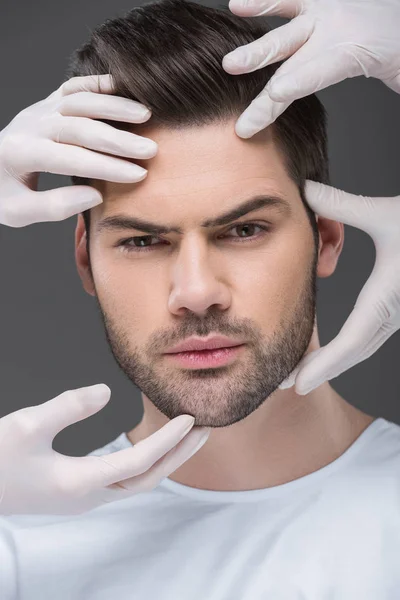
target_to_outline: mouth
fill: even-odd
[[[168,359],[181,366],[191,368],[206,368],[222,366],[229,364],[235,360],[242,351],[246,344],[241,344],[235,346],[205,350],[179,352],[165,354]]]

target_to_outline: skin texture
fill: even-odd
[[[195,416],[195,426],[212,427],[209,439],[199,451],[169,476],[171,480],[194,487],[213,490],[250,490],[282,484],[315,471],[340,456],[375,418],[348,404],[327,381],[304,397],[296,394],[293,388],[279,391],[278,387],[299,362],[302,356],[320,347],[315,312],[315,279],[333,274],[344,242],[344,224],[318,217],[319,247],[315,247],[310,223],[295,183],[289,178],[268,127],[248,140],[236,136],[233,121],[177,131],[141,126],[134,131],[152,139],[160,145],[156,156],[148,160],[129,159],[149,170],[143,182],[124,184],[96,180],[93,185],[103,193],[104,203],[91,210],[90,264],[87,256],[85,227],[82,215],[78,215],[75,237],[75,258],[85,291],[96,299],[111,350],[121,369],[141,391],[144,410],[142,421],[127,434],[133,444],[145,438],[182,413]],[[223,334],[246,342],[233,364],[212,369],[188,369],[177,366],[163,354],[169,347],[192,335],[205,336],[211,333]],[[129,237],[150,235],[138,230],[94,231],[100,218],[123,213],[158,223],[183,227],[183,235],[173,233],[145,238],[144,243],[128,242],[139,251],[124,252],[116,243]],[[201,229],[201,221],[223,213],[255,194],[278,194],[290,203],[291,215],[272,207],[261,208],[215,229]],[[270,226],[265,233],[257,225]],[[141,253],[140,246],[153,248]]]

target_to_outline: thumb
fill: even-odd
[[[29,215],[29,220],[35,222],[60,221],[68,218],[102,203],[103,198],[100,192],[91,186],[75,185],[70,185],[39,192],[35,192],[35,201],[23,208],[26,213],[31,212]]]
[[[71,390],[67,390],[55,397],[37,406],[33,407],[35,418],[38,422],[38,430],[41,431],[46,438],[51,435],[53,439],[60,431],[74,423],[82,420],[96,413],[106,405],[110,399],[111,391],[107,384],[100,383]]]
[[[246,0],[229,0],[229,8],[234,14],[238,14],[240,16],[256,16],[265,15],[292,18],[298,15],[302,11],[303,5],[302,0],[258,0],[257,2],[253,2]]]
[[[314,212],[323,217],[341,222],[363,230],[372,236],[375,230],[375,216],[377,212],[377,199],[365,196],[352,194],[325,184],[324,184],[307,179],[305,189],[305,197],[308,204]]]

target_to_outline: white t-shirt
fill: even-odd
[[[154,490],[104,505],[77,516],[23,515],[0,517],[0,600],[202,600],[400,600],[400,426],[383,418],[376,418],[341,456],[326,466],[310,474],[278,486],[248,491],[214,491],[192,488],[165,478]],[[124,432],[118,438],[88,455],[103,455],[132,445]]]

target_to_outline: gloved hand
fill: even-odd
[[[24,408],[11,413],[0,419],[0,514],[81,514],[102,504],[119,500],[143,492],[151,491],[166,477],[192,456],[207,440],[211,428],[194,427],[190,433],[194,420],[190,415],[180,415],[147,438],[140,441],[132,447],[101,456],[70,457],[52,450],[52,441],[61,430],[98,412],[109,402],[111,390],[104,383],[66,391],[41,405]]]
[[[154,141],[135,134],[117,129],[94,119],[100,119],[142,123],[148,120],[152,113],[143,105],[132,100],[112,95],[113,83],[109,73],[96,76],[72,77],[46,98],[22,110],[0,133],[0,223],[16,228],[43,221],[59,221],[102,203],[101,192],[90,186],[69,186],[38,192],[37,188],[39,171],[126,183],[140,181],[147,175],[147,170],[121,158],[106,156],[102,152],[132,158],[147,159],[155,156],[159,147]]]
[[[141,181],[148,171],[123,159],[104,156],[101,152],[136,158],[152,158],[159,147],[153,141],[131,133],[117,130],[92,118],[142,123],[152,115],[143,113],[144,106],[128,99],[112,96],[112,80],[109,74],[103,75],[71,78],[47,98],[20,112],[0,134],[0,223],[14,227],[21,227],[41,221],[60,221],[102,202],[101,194],[90,186],[69,186],[41,192],[37,191],[38,176],[41,171],[121,182]],[[195,421],[188,415],[180,415],[152,435],[129,448],[103,456],[69,457],[54,451],[51,442],[62,429],[99,411],[110,399],[110,389],[102,383],[92,386],[67,391],[39,406],[23,408],[0,419],[0,514],[80,514],[103,503],[115,501],[153,488],[197,451],[200,437],[206,433],[204,444],[211,429],[197,427],[187,436]]]
[[[357,227],[370,235],[374,242],[376,250],[375,264],[369,279],[360,292],[352,312],[336,337],[325,346],[306,355],[288,378],[279,387],[283,389],[290,387],[295,383],[295,389],[297,394],[306,394],[328,380],[332,379],[371,356],[400,326],[400,196],[374,198],[347,193],[327,185],[307,180],[305,190],[306,199],[312,210],[321,216]]]
[[[240,116],[234,128],[238,136],[248,138],[272,123],[293,101],[348,78],[363,75],[380,79],[390,88],[400,94],[400,0],[230,0],[229,7],[234,14],[245,17],[265,15],[276,15],[293,19],[287,23],[274,29],[252,43],[242,46],[224,56],[222,66],[230,74],[241,74],[254,71],[269,64],[284,60],[266,86]]]

